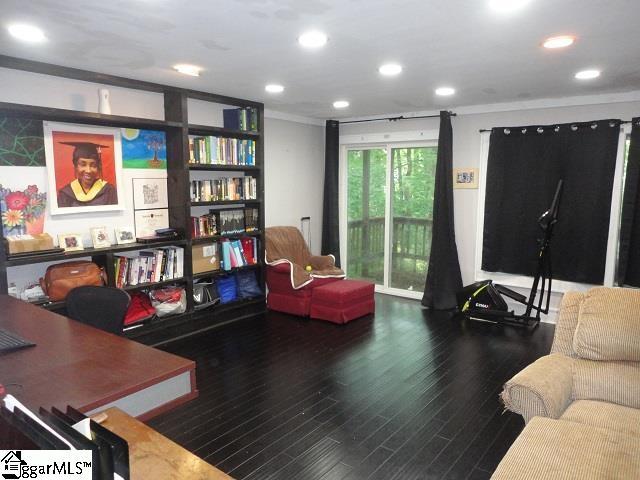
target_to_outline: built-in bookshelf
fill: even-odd
[[[0,116],[39,120],[60,121],[79,124],[160,130],[166,134],[169,226],[181,232],[180,238],[141,244],[137,243],[71,252],[26,255],[18,257],[7,257],[4,242],[0,242],[0,293],[8,293],[8,268],[87,257],[105,269],[108,285],[122,288],[130,292],[143,291],[170,285],[179,285],[186,289],[187,307],[185,313],[156,319],[127,330],[124,334],[149,344],[159,344],[233,321],[265,312],[264,231],[264,138],[263,133],[264,109],[261,103],[209,93],[178,88],[8,57],[0,55],[0,67],[17,69],[108,85],[159,93],[164,97],[165,120],[157,120],[0,102]],[[252,298],[196,310],[193,301],[193,281],[253,270],[263,295]],[[208,244],[217,245],[219,255],[223,254],[224,245],[234,242],[248,249],[251,244],[251,252],[238,252],[232,267],[231,259],[210,270],[193,274],[193,249]],[[193,218],[209,215],[222,227],[225,211],[251,211],[250,221],[237,231],[218,230],[196,231],[193,227]],[[190,124],[188,106],[190,100],[209,102],[223,110],[224,125]],[[45,302],[42,307],[64,313],[64,302]],[[170,258],[173,266],[170,273],[166,261]]]

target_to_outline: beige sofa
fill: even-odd
[[[640,479],[640,290],[599,287],[584,293],[566,293],[559,311],[551,353],[530,365],[505,384],[502,398],[507,409],[522,415],[527,424],[494,473],[492,479]]]

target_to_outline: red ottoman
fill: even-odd
[[[374,284],[368,282],[345,279],[341,281],[327,284],[313,289],[311,299],[310,318],[321,319],[340,324],[346,323],[362,316],[375,312],[374,289]]]

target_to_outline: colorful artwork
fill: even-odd
[[[46,193],[41,193],[36,185],[30,185],[25,189],[21,191],[13,191],[0,185],[0,209],[2,221],[3,235],[34,234],[43,233],[46,202]]]
[[[46,159],[50,192],[57,192],[50,197],[50,210],[52,215],[118,210],[124,210],[124,197],[122,192],[120,130],[106,127],[94,127],[48,122],[44,122],[44,132]]]
[[[45,166],[45,158],[42,121],[14,118],[0,117],[0,166]]]
[[[123,167],[128,168],[157,169],[166,169],[167,164],[166,157],[166,137],[165,132],[133,129],[126,128],[121,130]]]

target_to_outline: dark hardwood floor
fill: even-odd
[[[533,360],[549,352],[554,326],[542,323],[535,331],[450,319],[447,314],[424,311],[418,302],[377,294],[375,316],[365,317],[343,326],[270,312],[264,317],[241,322],[165,346],[166,350],[196,361],[199,398],[149,422],[152,427],[237,479],[487,479],[524,425],[521,417],[504,411],[498,397],[503,383]]]

